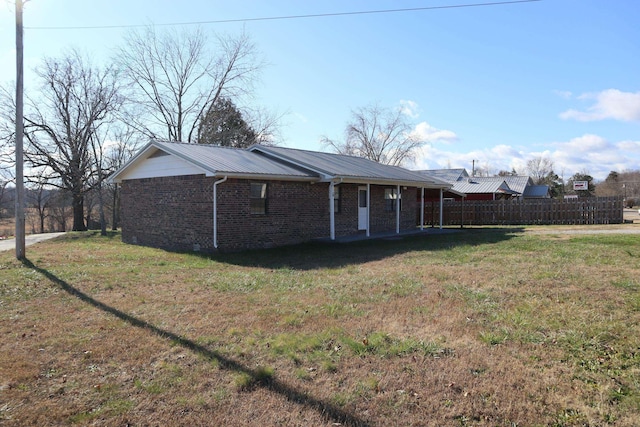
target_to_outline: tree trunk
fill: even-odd
[[[72,196],[73,218],[73,224],[72,231],[86,231],[86,227],[84,221],[84,199],[83,195],[79,194],[75,194]]]

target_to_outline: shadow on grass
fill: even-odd
[[[299,391],[272,377],[266,378],[262,371],[252,369],[215,351],[206,348],[188,339],[169,331],[164,330],[154,325],[130,315],[95,299],[71,285],[45,269],[39,267],[26,258],[22,263],[27,267],[37,271],[66,292],[82,301],[116,317],[128,323],[132,326],[146,330],[160,337],[168,340],[212,361],[216,361],[221,369],[244,373],[250,376],[256,386],[264,388],[281,395],[298,404],[316,410],[329,421],[357,427],[365,427],[370,425],[368,422],[331,404],[315,398],[303,392]]]
[[[494,228],[466,229],[460,232],[437,234],[423,234],[383,239],[358,241],[347,243],[310,243],[263,250],[252,250],[233,253],[209,254],[193,254],[195,255],[234,265],[275,269],[288,268],[298,270],[309,270],[325,268],[339,268],[383,259],[404,253],[415,251],[435,251],[450,250],[457,247],[493,244],[511,239],[525,230],[520,227],[510,227],[508,228]]]

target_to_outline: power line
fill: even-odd
[[[244,22],[302,19],[344,16],[395,13],[435,10],[480,7],[486,7],[515,4],[538,2],[543,0],[513,0],[509,1],[490,2],[455,5],[433,6],[412,8],[392,9],[346,12],[323,13],[319,14],[290,15],[267,17],[245,18],[217,20],[180,22],[153,24],[155,26],[174,26],[197,25],[216,24]],[[75,26],[53,27],[46,26],[24,27],[30,30],[69,30],[102,29],[137,28],[149,26],[145,24],[132,24],[128,25],[108,25],[86,26]]]

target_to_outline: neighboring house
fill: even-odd
[[[539,186],[533,185],[533,180],[528,176],[521,176],[517,175],[511,176],[481,177],[470,177],[465,169],[438,169],[436,170],[425,170],[417,172],[443,180],[451,184],[452,188],[449,191],[451,199],[458,200],[462,199],[454,193],[462,193],[466,195],[465,200],[501,200],[515,198],[523,199],[536,198],[550,198],[549,187],[545,185]]]
[[[121,186],[121,217],[123,242],[176,250],[212,251],[270,247],[298,243],[321,238],[333,239],[361,233],[367,235],[416,229],[416,212],[420,211],[419,197],[426,191],[444,192],[451,187],[449,183],[398,167],[380,164],[363,158],[278,147],[253,146],[247,149],[237,149],[208,145],[152,141],[143,148],[126,164],[109,178]]]

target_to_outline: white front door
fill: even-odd
[[[368,200],[367,187],[359,187],[358,190],[358,230],[366,230],[368,225],[368,211],[367,206]]]

